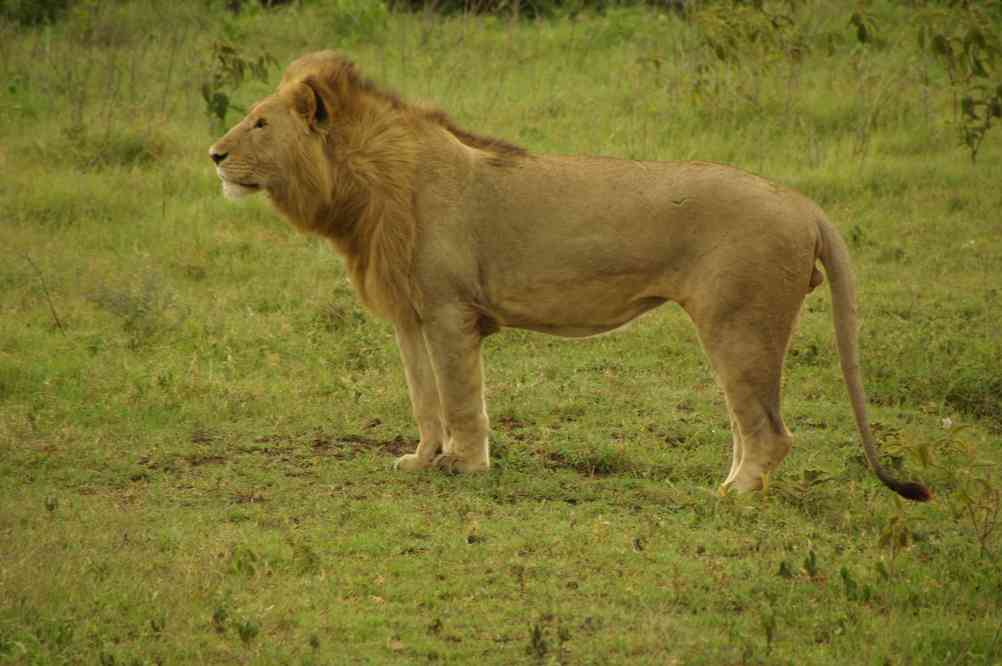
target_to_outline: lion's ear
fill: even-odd
[[[295,111],[299,114],[310,129],[314,131],[324,131],[328,128],[330,119],[329,105],[324,99],[315,83],[308,79],[296,84],[292,92],[292,100]]]

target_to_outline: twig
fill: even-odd
[[[63,335],[66,336],[66,331],[56,311],[49,291],[46,284],[43,273],[32,259],[25,253],[21,253],[21,255],[37,273],[41,285],[44,293],[52,316],[58,328]]]

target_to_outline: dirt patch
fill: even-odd
[[[216,437],[210,430],[200,427],[196,427],[190,435],[190,442],[198,444],[204,444],[211,443]]]
[[[575,455],[569,455],[562,451],[548,451],[544,457],[544,463],[549,468],[565,468],[590,477],[603,477],[630,471],[630,465],[621,456],[605,455],[601,452],[585,453],[579,456]]]
[[[510,415],[503,415],[491,420],[491,425],[493,430],[504,433],[514,441],[519,442],[523,442],[527,440],[530,433],[525,430],[533,425]]]
[[[311,443],[313,450],[319,453],[341,459],[350,458],[363,450],[375,451],[389,455],[398,456],[411,451],[416,447],[418,441],[408,439],[399,435],[389,440],[381,440],[361,435],[347,435],[334,437],[322,435],[314,437]]]
[[[248,491],[246,492],[238,492],[233,495],[233,502],[237,504],[241,504],[262,503],[267,501],[267,497],[258,492],[252,491]]]
[[[526,428],[529,424],[511,415],[502,415],[492,421],[492,426],[497,429],[509,432]]]
[[[222,464],[227,460],[221,455],[213,455],[189,454],[182,457],[187,463],[194,467],[213,464]]]

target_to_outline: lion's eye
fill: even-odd
[[[266,121],[262,118],[259,118],[254,125],[254,129],[258,129],[263,128],[267,125]]]

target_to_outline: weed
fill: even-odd
[[[538,623],[531,624],[529,635],[529,642],[526,648],[526,652],[531,656],[539,660],[543,660],[549,652],[549,645],[544,635],[543,627]]]
[[[341,44],[351,44],[365,40],[371,43],[381,43],[384,38],[389,17],[389,12],[383,0],[334,0],[324,4],[322,18]]]
[[[32,268],[38,276],[40,284],[44,293],[53,320],[61,334],[66,336],[66,330],[59,316],[53,303],[51,295],[48,288],[43,274],[34,261],[27,255],[22,255],[24,259]]]
[[[947,73],[950,92],[953,98],[953,121],[959,132],[962,143],[967,147],[972,164],[976,162],[979,151],[988,133],[998,119],[1002,119],[1002,81],[995,69],[995,63],[1002,58],[1002,31],[988,9],[973,2],[957,2],[953,8],[931,8],[919,13],[918,20],[919,27],[918,40],[920,48],[931,52],[943,65]]]
[[[229,619],[229,612],[225,607],[219,606],[212,612],[211,623],[213,628],[217,633],[222,634],[226,633]]]
[[[255,622],[249,619],[245,619],[237,623],[237,632],[241,640],[245,644],[249,644],[256,638],[260,631],[259,625]]]
[[[816,578],[820,575],[820,571],[818,567],[815,551],[812,549],[805,558],[803,564],[803,569],[809,578]]]
[[[889,557],[890,567],[882,572],[889,577],[894,575],[897,559],[900,554],[911,546],[913,539],[913,533],[910,518],[903,503],[895,496],[896,513],[889,518],[882,528],[879,539],[880,546],[886,549]]]
[[[944,423],[944,433],[937,443],[914,448],[913,454],[927,466],[937,469],[946,475],[950,490],[949,503],[953,519],[973,536],[978,545],[981,556],[995,563],[1000,559],[996,544],[1002,523],[1002,486],[999,481],[999,464],[983,458],[978,449],[968,438],[968,429],[964,427],[953,427],[952,423]]]
[[[70,0],[4,0],[0,5],[0,17],[27,26],[50,23],[60,18],[66,11],[70,4]]]
[[[777,622],[775,611],[771,609],[767,611],[762,611],[759,616],[764,634],[766,639],[766,654],[768,655],[772,653],[773,644],[776,638]]]
[[[149,273],[139,278],[139,284],[123,287],[103,285],[97,288],[90,294],[90,300],[112,314],[120,318],[124,330],[129,336],[129,346],[135,349],[148,344],[157,335],[168,332],[183,322],[187,314],[178,305],[173,291],[163,285],[161,277]]]
[[[232,98],[233,92],[249,78],[253,78],[263,82],[267,81],[270,68],[279,66],[277,60],[268,52],[255,56],[247,55],[235,44],[218,41],[212,44],[206,69],[207,75],[201,86],[201,92],[205,107],[205,113],[209,117],[211,130],[218,133],[225,129],[228,112],[232,109],[245,114],[247,109],[236,104]]]

